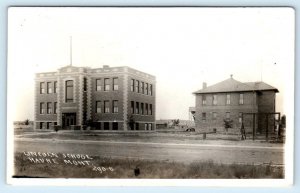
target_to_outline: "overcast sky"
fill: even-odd
[[[59,68],[70,64],[69,36],[73,38],[73,65],[98,68],[104,65],[115,66],[128,66],[156,76],[157,80],[157,110],[156,119],[166,119],[173,118],[188,119],[188,108],[195,105],[195,97],[192,92],[201,89],[203,81],[207,82],[208,86],[227,79],[232,73],[234,79],[244,82],[263,81],[279,89],[277,96],[276,110],[286,114],[288,100],[293,96],[294,34],[294,11],[289,8],[40,8],[9,8],[8,37],[8,93],[9,107],[16,120],[33,119],[34,95],[34,73],[38,72],[55,71]]]

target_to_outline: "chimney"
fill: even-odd
[[[233,78],[233,74],[230,74],[230,78],[232,79]]]
[[[203,89],[207,88],[207,83],[205,82],[203,82],[203,86],[202,87]]]
[[[103,65],[103,68],[109,68],[109,65]]]

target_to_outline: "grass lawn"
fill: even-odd
[[[240,179],[244,178],[248,179],[267,178],[284,178],[284,169],[281,167],[274,167],[270,165],[244,165],[232,164],[228,165],[215,163],[211,161],[201,162],[195,162],[190,164],[186,164],[174,162],[125,159],[115,159],[104,157],[94,156],[90,156],[89,162],[79,162],[84,161],[88,159],[63,157],[63,154],[57,154],[57,157],[54,157],[55,161],[51,161],[50,157],[36,156],[29,156],[22,153],[15,153],[15,173],[14,177],[34,177],[57,178],[131,178],[172,179],[206,179]],[[44,164],[41,160],[34,162],[28,158],[36,159],[34,158],[43,159]],[[49,157],[48,163],[44,160]]]

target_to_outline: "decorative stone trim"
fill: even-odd
[[[92,114],[92,82],[91,77],[87,77],[87,118],[88,120],[92,118],[91,116]]]
[[[128,77],[127,72],[124,76],[123,85],[123,121],[124,119],[123,127],[126,132],[127,128],[128,114]]]
[[[83,93],[84,95],[83,87],[83,83],[84,79],[83,75],[80,75],[79,78],[79,104],[78,119],[78,124],[81,125],[82,125],[83,116],[82,112],[83,114]]]
[[[59,76],[57,78],[57,90],[58,88],[57,93],[57,125],[61,125],[62,123],[61,117],[62,119],[61,110],[61,103],[63,99],[62,98],[61,94],[62,94],[61,90],[60,86],[61,88],[61,80]]]

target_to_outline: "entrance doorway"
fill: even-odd
[[[62,127],[66,129],[71,129],[70,126],[72,125],[76,125],[76,113],[63,113],[62,116]]]

